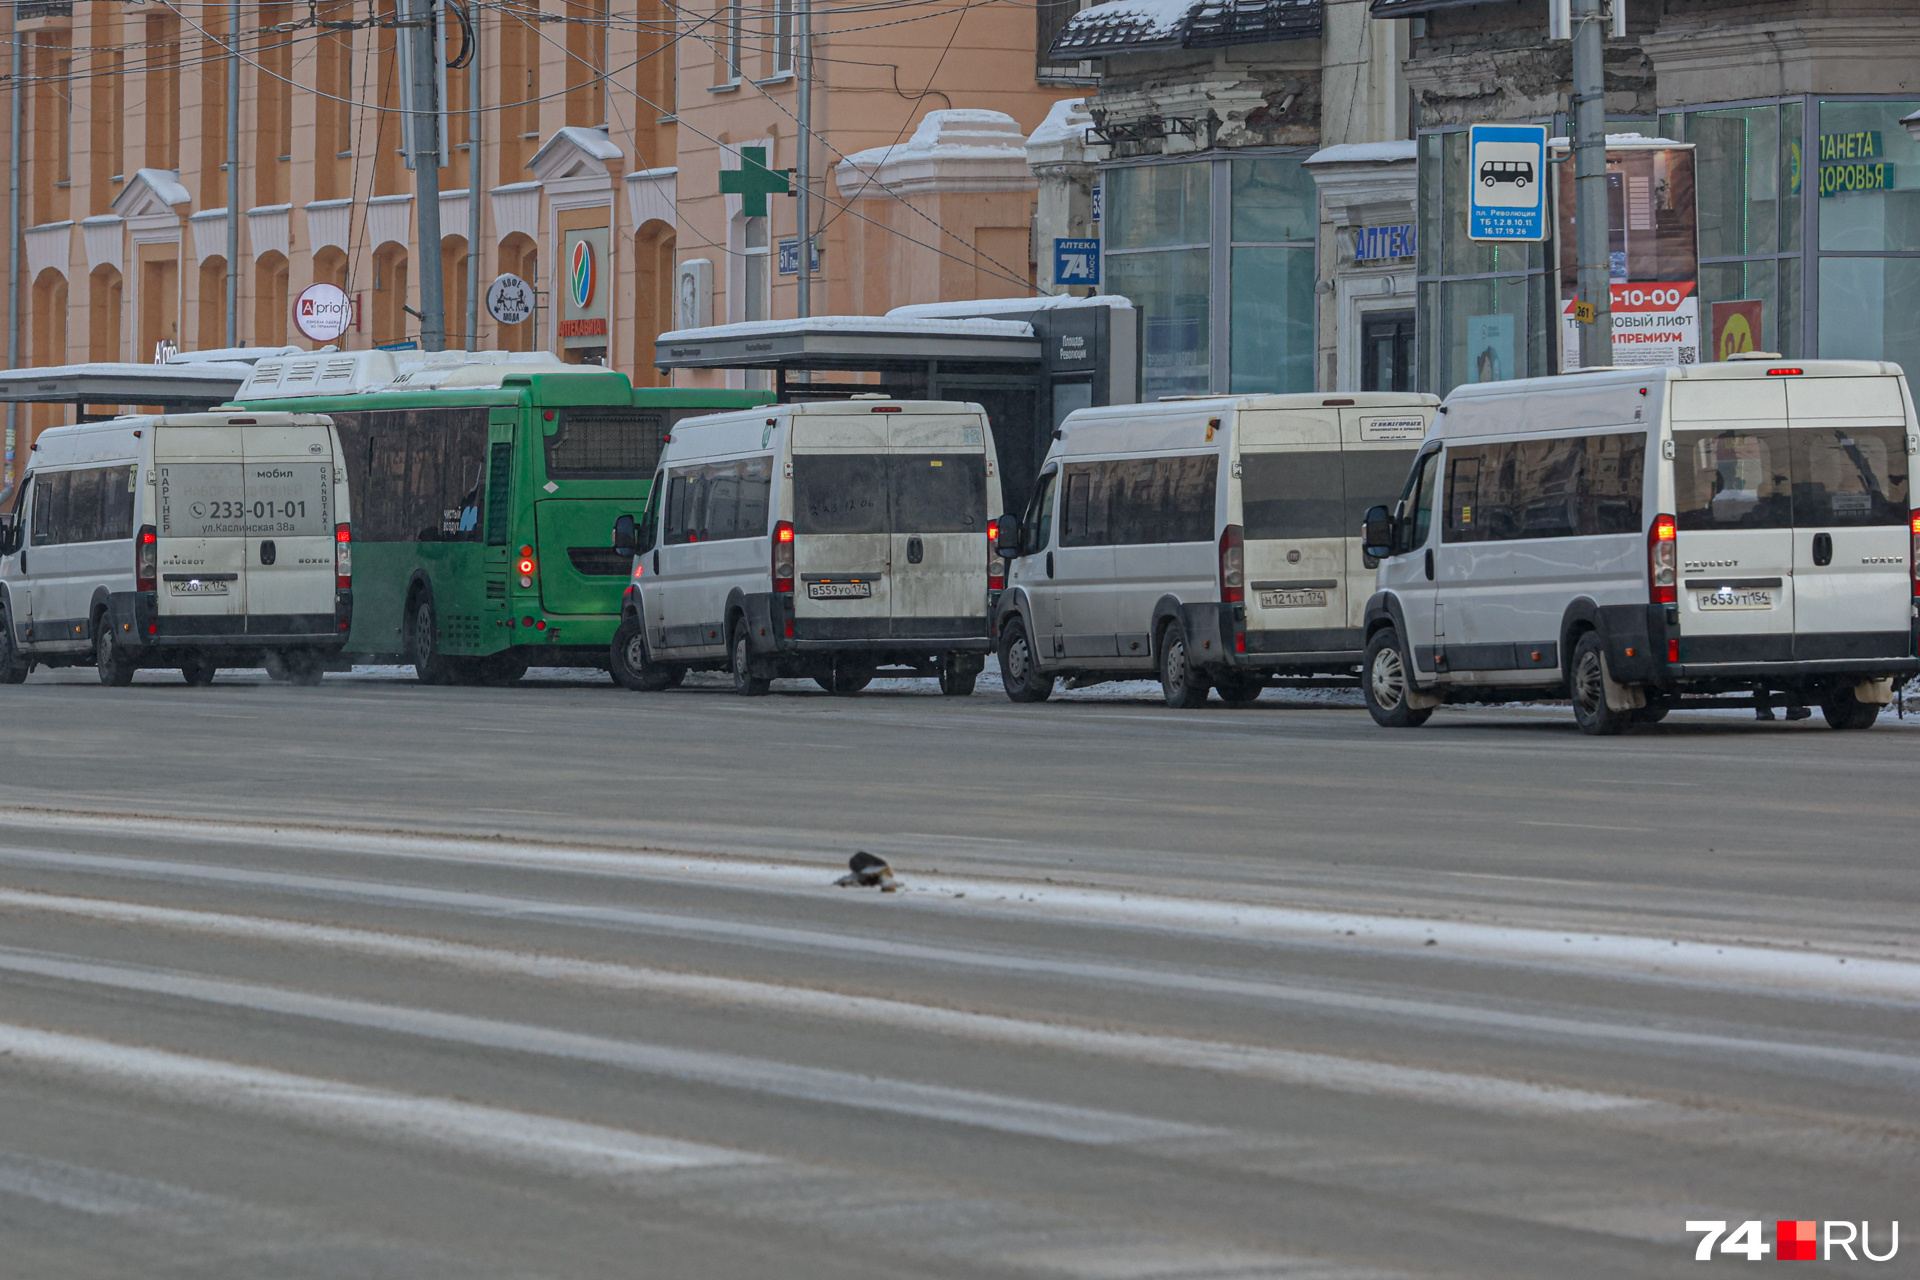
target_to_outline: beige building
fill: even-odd
[[[23,0],[0,17],[21,45],[20,113],[18,298],[20,365],[151,359],[162,342],[198,351],[227,346],[228,218],[238,219],[238,345],[312,345],[292,323],[293,300],[313,282],[337,284],[355,303],[355,323],[337,345],[357,349],[418,339],[419,253],[413,179],[400,153],[401,75],[392,1],[243,4],[234,49],[240,62],[239,206],[227,208],[228,7],[119,0]],[[764,221],[742,215],[739,196],[720,194],[719,172],[759,145],[773,168],[794,167],[797,109],[793,0],[676,9],[647,0],[619,12],[601,0],[544,0],[470,7],[478,52],[446,75],[452,162],[439,176],[448,345],[559,351],[568,359],[603,361],[651,383],[654,334],[675,324],[676,298],[715,320],[794,316],[796,276],[780,274],[779,241],[794,234],[795,200],[774,195]],[[1021,146],[1081,68],[1039,65],[1049,6],[862,5],[848,13],[816,0],[813,173],[820,248],[813,311],[880,311],[899,304],[1029,292],[1033,185]],[[535,283],[540,305],[530,321],[500,326],[482,308],[469,334],[468,255],[477,255],[480,288],[505,271]],[[704,261],[707,296],[683,296],[680,265]],[[61,420],[62,408],[44,405],[21,416],[36,429]],[[459,22],[449,21],[448,58],[468,48]],[[469,211],[477,193],[480,234],[469,238]],[[478,146],[469,110],[477,87]]]

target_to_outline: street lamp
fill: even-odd
[[[1901,123],[1916,140],[1920,142],[1920,110],[1902,119]]]

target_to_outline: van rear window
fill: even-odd
[[[1242,456],[1242,496],[1245,537],[1255,540],[1356,537],[1364,512],[1373,505],[1393,505],[1404,488],[1416,450],[1374,450],[1247,453]]]
[[[796,454],[793,463],[796,533],[866,534],[871,533],[985,533],[987,518],[985,456],[979,453],[901,453],[893,454]]]
[[[1674,431],[1678,526],[1683,530],[1777,528],[1818,528],[1899,525],[1907,522],[1910,489],[1904,427],[1833,427],[1760,430]]]
[[[891,526],[895,533],[984,533],[987,526],[985,455],[977,453],[945,454],[896,453],[890,456]]]

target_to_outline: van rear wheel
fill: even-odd
[[[1831,695],[1821,703],[1823,717],[1830,728],[1837,730],[1863,730],[1871,727],[1876,721],[1881,708],[1879,704],[1859,702],[1851,688],[1844,688]]]
[[[1620,733],[1632,719],[1632,711],[1612,709],[1608,704],[1606,694],[1607,673],[1604,662],[1602,641],[1596,631],[1587,631],[1581,635],[1573,653],[1569,691],[1576,722],[1582,731],[1592,736],[1607,736]]]
[[[1418,727],[1431,718],[1432,708],[1414,708],[1409,705],[1411,682],[1397,630],[1389,626],[1376,633],[1369,642],[1364,659],[1363,697],[1369,713],[1379,726],[1392,728]]]
[[[95,663],[101,683],[112,687],[124,687],[131,684],[136,666],[131,656],[123,653],[115,642],[112,629],[106,614],[102,612],[94,618],[95,652]]]
[[[730,652],[734,691],[741,696],[762,696],[769,692],[771,682],[767,678],[755,676],[752,671],[747,624],[743,618],[735,621],[731,635]]]
[[[0,608],[0,684],[18,684],[24,682],[31,669],[31,664],[19,650],[14,637],[10,613]]]
[[[1205,703],[1210,681],[1189,662],[1187,647],[1183,632],[1177,623],[1169,622],[1162,629],[1158,646],[1160,657],[1160,676],[1165,702],[1170,707],[1182,709],[1198,708]]]
[[[1056,683],[1053,677],[1042,673],[1024,622],[1016,616],[1010,618],[1001,625],[998,655],[1004,690],[1009,699],[1017,703],[1035,703],[1048,700]]]
[[[953,697],[972,696],[981,668],[976,661],[962,658],[957,655],[951,655],[942,661],[939,676],[939,687],[943,695]]]
[[[1216,681],[1215,688],[1223,701],[1230,705],[1239,706],[1249,705],[1258,699],[1265,687],[1265,683],[1257,678],[1247,677],[1233,677]]]
[[[183,658],[181,669],[183,679],[188,686],[204,687],[212,684],[217,672],[217,666],[210,655],[202,654],[194,654]]]

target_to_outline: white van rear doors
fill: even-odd
[[[794,611],[796,618],[846,622],[848,634],[879,638],[889,633],[892,543],[888,493],[889,415],[793,414],[790,427],[796,583]]]
[[[1346,493],[1339,410],[1327,408],[1241,413],[1239,417],[1240,481],[1245,549],[1246,607],[1250,649],[1342,648],[1331,641],[1331,634],[1350,625],[1349,618],[1365,601],[1349,602],[1347,541],[1358,533],[1360,511],[1351,511]],[[1400,480],[1404,482],[1407,458],[1402,459]]]
[[[1910,427],[1898,377],[1785,378],[1793,483],[1793,574],[1795,581],[1796,657],[1802,660],[1864,656],[1900,656],[1906,649],[1911,593],[1908,581],[1910,474]],[[1862,637],[1875,633],[1898,650],[1861,652]]]
[[[984,419],[970,415],[941,416],[889,414],[890,603],[896,636],[907,637],[923,630],[908,619],[981,619],[986,609],[989,467]]]
[[[330,428],[319,423],[240,426],[244,463],[246,602],[250,631],[261,633],[311,633],[332,628],[336,587],[333,502],[335,462]]]
[[[238,431],[230,427],[159,425],[154,428],[153,522],[157,533],[157,612],[164,617],[207,619],[243,617],[246,613],[247,523],[244,456]],[[240,625],[207,623],[206,633],[235,634]],[[191,634],[196,630],[190,623],[180,633]]]
[[[1785,387],[1781,380],[1673,381],[1671,413],[1683,661],[1790,661],[1795,623],[1792,476]]]

